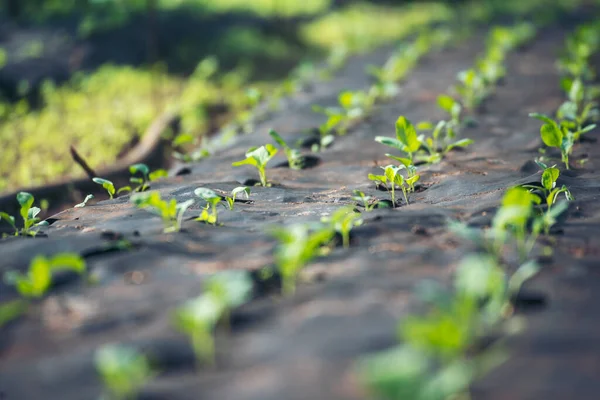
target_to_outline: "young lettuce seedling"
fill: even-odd
[[[176,232],[180,230],[184,212],[195,202],[191,199],[181,203],[177,203],[176,199],[171,199],[170,201],[162,200],[161,196],[159,192],[154,191],[152,192],[148,192],[136,193],[131,197],[131,201],[136,207],[146,209],[152,213],[161,217],[164,227],[164,232]]]
[[[61,253],[49,258],[41,255],[34,257],[29,266],[29,269],[26,275],[16,271],[9,271],[5,273],[4,280],[7,284],[14,285],[17,290],[23,297],[30,298],[40,298],[47,292],[50,287],[52,280],[52,273],[61,270],[69,270],[81,274],[85,273],[86,267],[85,260],[77,254],[73,253]]]
[[[203,294],[179,307],[174,314],[174,322],[177,329],[189,336],[198,362],[208,362],[214,365],[215,357],[214,330],[218,322],[225,319],[229,323],[230,310],[245,303],[250,297],[252,290],[252,282],[246,271],[227,271],[216,275],[210,278],[205,285]]]
[[[225,199],[230,210],[234,210],[234,206],[237,196],[241,194],[245,196],[247,200],[248,199],[251,192],[250,188],[246,186],[241,186],[233,189],[231,193],[231,196],[225,196]]]
[[[342,237],[342,243],[344,248],[349,248],[350,244],[350,232],[353,227],[362,225],[361,214],[355,211],[353,206],[345,206],[347,207],[342,207],[334,212],[330,217],[323,217],[322,222],[329,224],[333,230],[339,233]]]
[[[270,130],[269,134],[279,145],[284,151],[288,160],[288,164],[290,168],[296,170],[300,170],[304,168],[304,158],[299,150],[291,148],[275,130]]]
[[[561,126],[555,121],[546,115],[537,113],[530,113],[529,116],[537,119],[543,122],[543,124],[540,129],[541,140],[548,146],[560,149],[561,153],[561,159],[564,164],[566,169],[569,169],[569,158],[575,139],[575,134],[569,130],[565,125]],[[581,133],[587,132],[589,130],[593,129],[594,125],[589,129],[584,129]]]
[[[217,206],[223,199],[222,197],[212,190],[207,188],[197,188],[194,192],[196,196],[197,196],[207,202],[206,207],[202,211],[200,215],[196,220],[202,222],[216,226],[218,219],[218,215]]]
[[[134,188],[130,186],[126,186],[118,189],[116,193],[119,194],[123,192],[143,192],[149,189],[150,187],[149,183],[163,177],[168,177],[168,173],[165,169],[160,169],[150,172],[148,165],[141,163],[130,165],[129,170],[132,176],[130,179],[130,182],[139,185]],[[134,175],[141,175],[141,177],[137,177]]]
[[[272,229],[272,234],[280,241],[275,250],[274,259],[282,279],[282,292],[288,295],[294,293],[296,286],[296,280],[299,273],[308,262],[318,255],[321,248],[332,240],[334,235],[334,231],[328,227],[314,231],[306,224],[296,224],[285,227],[277,228]]]
[[[474,69],[468,69],[468,70],[460,72],[457,77],[459,82],[456,86],[455,89],[461,98],[464,105],[470,110],[476,110],[487,95],[487,89],[484,78]]]
[[[120,400],[126,400],[135,398],[137,394],[141,389],[154,375],[149,360],[142,354],[133,348],[121,345],[105,345],[96,351],[95,356],[96,369],[101,377],[111,399]]]
[[[265,169],[268,162],[278,151],[274,146],[270,144],[265,145],[260,147],[251,147],[246,153],[246,159],[232,163],[232,166],[252,165],[256,167],[259,173],[261,185],[265,187],[270,186],[267,180],[266,173]]]
[[[379,175],[369,174],[368,179],[375,182],[376,185],[383,185],[390,193],[392,206],[396,208],[395,187],[398,186],[402,190],[406,203],[409,204],[407,196],[408,188],[406,183],[408,179],[405,180],[403,176],[399,172],[401,168],[393,165],[389,165],[384,167],[380,167],[384,170],[384,175]],[[416,175],[411,178],[413,186],[418,179],[420,175]]]
[[[371,196],[366,196],[363,191],[358,190],[354,190],[353,192],[354,196],[352,196],[352,200],[356,201],[360,206],[364,207],[365,211],[368,212],[372,211],[377,205],[379,201],[379,200],[374,198]]]
[[[32,230],[33,227],[44,225],[42,224],[37,216],[42,210],[38,207],[32,207],[34,202],[34,197],[30,193],[24,192],[19,192],[16,197],[20,207],[20,215],[23,221],[23,227],[20,231],[16,225],[15,217],[4,212],[0,212],[0,221],[3,220],[10,224],[15,231],[15,236],[21,234],[33,236],[37,235],[37,231]]]
[[[395,157],[391,157],[399,161],[406,166],[409,165],[414,165],[413,158],[414,160],[414,155],[421,147],[423,138],[418,136],[416,130],[410,121],[403,116],[400,116],[397,120],[395,125],[396,131],[396,138],[391,138],[382,136],[378,136],[374,139],[378,142],[404,152],[408,155],[407,159]]]
[[[106,190],[108,194],[110,199],[113,199],[113,197],[116,192],[113,182],[105,179],[104,178],[94,177],[92,181],[100,185]]]

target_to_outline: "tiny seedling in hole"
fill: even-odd
[[[32,207],[34,202],[34,197],[30,193],[24,192],[19,192],[16,197],[20,207],[20,215],[23,221],[23,227],[20,231],[16,225],[15,217],[4,212],[0,212],[0,221],[3,220],[10,224],[15,231],[15,236],[21,234],[34,236],[38,233],[31,228],[44,225],[37,216],[41,211],[41,209],[37,207]]]
[[[246,186],[241,186],[233,189],[231,193],[231,196],[225,196],[225,199],[230,210],[234,210],[234,206],[237,196],[241,194],[245,196],[247,200],[248,199],[251,192],[250,188]]]
[[[187,302],[175,310],[174,317],[174,323],[177,329],[189,336],[198,362],[207,362],[214,365],[215,357],[214,330],[217,323],[224,318],[228,320],[232,309],[245,303],[250,297],[252,290],[252,283],[246,271],[227,271],[216,275],[208,279],[202,295]]]
[[[4,280],[7,284],[14,285],[16,289],[23,297],[30,298],[38,298],[43,296],[50,287],[52,279],[52,272],[63,270],[69,270],[81,274],[85,273],[86,267],[85,260],[77,254],[73,253],[61,253],[48,258],[41,255],[34,257],[30,264],[26,275],[16,271],[9,271],[5,273]]]
[[[368,212],[372,211],[377,205],[379,201],[379,200],[374,198],[371,196],[366,196],[363,191],[358,190],[354,190],[353,192],[354,196],[352,196],[352,200],[353,200],[357,202],[363,207],[364,207],[365,211]]]
[[[96,177],[94,177],[92,181],[100,185],[106,190],[108,194],[110,199],[113,199],[113,197],[116,192],[113,182],[102,178]]]
[[[383,185],[390,193],[393,208],[396,206],[395,187],[398,186],[402,190],[406,203],[409,204],[407,196],[408,189],[407,184],[408,179],[405,180],[403,176],[399,172],[401,168],[393,165],[389,165],[384,167],[380,167],[384,170],[384,175],[379,175],[369,174],[368,176],[369,180],[373,181],[377,185]],[[420,175],[416,175],[411,178],[413,186]]]
[[[565,126],[561,126],[555,121],[546,115],[537,113],[532,113],[528,115],[543,122],[543,124],[540,129],[541,140],[548,146],[560,149],[561,153],[561,159],[564,164],[566,169],[569,169],[569,156],[573,147],[576,135]],[[594,128],[594,124],[583,129],[581,133],[584,133]]]
[[[541,186],[533,185],[523,185],[524,188],[528,189],[537,196],[542,198],[540,200],[545,200],[547,207],[546,212],[534,220],[533,231],[539,231],[544,230],[545,234],[548,234],[550,229],[557,221],[557,217],[568,208],[568,201],[574,200],[573,196],[566,186],[556,187],[556,182],[561,172],[555,166],[549,167],[541,162],[537,162],[539,166],[543,168],[541,180]],[[564,193],[567,201],[559,203],[556,207],[553,207],[560,193]]]
[[[331,145],[335,141],[334,131],[344,120],[344,113],[336,108],[324,108],[315,104],[312,108],[314,112],[322,113],[327,116],[327,120],[318,127],[320,138],[319,144],[313,145],[311,149],[313,152],[317,152]]]
[[[141,389],[154,375],[152,368],[148,359],[144,355],[133,348],[122,345],[114,345],[106,345],[98,349],[95,354],[95,361],[96,369],[103,381],[104,385],[108,392],[109,399],[120,400],[127,400],[135,398]]]
[[[291,148],[275,130],[270,130],[269,134],[279,145],[284,151],[286,155],[288,162],[289,167],[295,170],[299,170],[303,169],[304,165],[304,158],[301,153],[298,149]]]
[[[354,211],[354,206],[345,206],[347,207],[342,207],[335,211],[331,216],[322,218],[322,222],[329,224],[333,230],[339,233],[342,237],[343,248],[349,248],[350,244],[350,232],[353,227],[361,225],[363,221],[362,221],[360,213]]]
[[[278,151],[272,144],[267,144],[259,147],[252,147],[245,153],[246,159],[232,163],[232,166],[252,165],[256,167],[259,173],[261,185],[265,187],[270,186],[267,180],[265,168],[267,164]]]
[[[130,186],[126,186],[118,189],[116,193],[119,194],[123,192],[143,192],[149,189],[149,183],[163,177],[168,177],[168,173],[165,169],[160,169],[150,172],[148,165],[141,163],[130,165],[129,170],[132,176],[129,182],[139,185],[134,188]],[[136,174],[142,177],[135,177]]]
[[[84,201],[75,205],[74,208],[81,208],[85,207],[90,200],[94,198],[95,197],[91,194],[89,194],[85,197]]]
[[[131,201],[136,207],[146,209],[155,214],[161,217],[164,227],[164,232],[175,232],[180,230],[184,212],[195,202],[191,199],[178,204],[174,198],[169,201],[164,200],[163,201],[159,192],[154,191],[150,192],[136,193],[131,197]]]
[[[312,259],[318,255],[321,248],[332,240],[335,232],[328,227],[322,228],[315,231],[306,224],[294,224],[289,226],[272,229],[271,234],[280,241],[275,250],[274,259],[282,280],[282,292],[287,295],[294,293],[296,286],[296,280],[298,275],[304,266]]]
[[[198,188],[194,190],[194,194],[202,199],[207,203],[205,207],[202,211],[200,215],[196,220],[202,222],[216,226],[218,221],[218,214],[217,205],[223,200],[222,197],[212,190],[207,188]]]

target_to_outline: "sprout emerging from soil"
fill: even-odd
[[[270,186],[267,180],[265,168],[267,164],[278,151],[272,144],[267,144],[259,147],[251,147],[246,153],[246,159],[232,163],[232,166],[252,165],[258,169],[261,185],[265,187]]]
[[[160,193],[155,191],[134,194],[131,198],[131,201],[136,207],[145,209],[162,218],[164,228],[164,232],[175,232],[180,230],[184,212],[195,202],[191,199],[178,204],[174,198],[168,201],[162,199]]]
[[[149,381],[154,375],[149,361],[145,356],[133,348],[121,345],[105,345],[96,351],[95,358],[96,368],[105,385],[110,399],[121,400],[133,399],[141,389],[143,385]]]
[[[16,271],[7,271],[4,276],[4,281],[8,284],[14,285],[16,289],[23,297],[30,298],[41,298],[49,289],[52,282],[52,273],[61,270],[67,270],[82,274],[86,271],[86,264],[84,259],[76,253],[61,253],[49,258],[41,255],[36,257],[31,261],[27,275]]]
[[[22,235],[36,236],[37,232],[31,228],[44,225],[37,216],[42,210],[38,207],[33,207],[34,199],[33,195],[27,192],[19,192],[16,197],[20,207],[20,213],[23,223],[23,228],[19,229],[16,225],[16,220],[14,216],[12,216],[5,212],[0,212],[0,221],[4,220],[6,222],[15,230],[15,236]]]

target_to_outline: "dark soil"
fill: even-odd
[[[263,283],[254,300],[234,312],[231,335],[222,330],[217,333],[217,366],[196,370],[188,341],[171,327],[170,310],[198,293],[207,275],[223,269],[245,269],[255,271],[271,264],[274,241],[264,230],[272,224],[316,220],[350,201],[354,188],[382,199],[388,198],[367,180],[367,174],[386,164],[385,148],[372,139],[377,135],[393,135],[395,118],[403,114],[413,121],[442,118],[434,99],[451,85],[457,72],[469,66],[483,47],[483,34],[455,48],[429,55],[409,77],[397,99],[377,107],[372,116],[318,155],[320,163],[310,170],[296,171],[281,167],[268,169],[268,178],[277,184],[270,188],[254,187],[249,204],[238,203],[234,211],[221,211],[222,228],[186,221],[182,233],[163,235],[160,220],[145,211],[133,209],[125,197],[81,209],[70,209],[54,216],[46,238],[28,240],[17,238],[0,242],[3,261],[0,270],[25,269],[33,253],[72,251],[84,254],[99,284],[91,287],[66,275],[48,297],[34,306],[26,316],[0,330],[0,391],[6,399],[42,399],[73,400],[97,398],[102,387],[93,367],[93,350],[109,342],[125,342],[146,351],[162,372],[143,390],[142,399],[273,400],[336,399],[367,399],[353,368],[358,357],[396,344],[396,323],[419,306],[412,289],[424,278],[448,284],[456,262],[473,248],[446,231],[447,218],[458,218],[478,226],[488,223],[506,187],[539,180],[540,174],[531,164],[540,146],[538,121],[527,116],[530,111],[550,113],[564,100],[554,63],[562,46],[566,29],[547,29],[525,50],[511,54],[508,61],[509,76],[486,106],[487,112],[477,115],[478,125],[463,132],[476,143],[465,151],[453,152],[440,164],[421,168],[424,191],[411,195],[411,204],[364,214],[366,224],[353,230],[350,250],[335,249],[331,255],[315,260],[306,270],[296,295],[281,299],[273,287]],[[576,146],[573,161],[585,153],[590,161],[560,176],[576,198],[561,222],[552,257],[544,260],[543,272],[527,283],[516,308],[527,319],[526,331],[506,340],[512,358],[473,387],[473,399],[596,399],[600,391],[599,324],[600,278],[597,271],[600,243],[600,180],[596,171],[600,147],[596,141]],[[365,64],[381,64],[389,52],[383,51],[352,59],[336,78],[294,98],[285,110],[260,125],[254,134],[240,137],[235,145],[200,163],[188,166],[187,174],[166,179],[155,186],[165,196],[185,200],[193,197],[193,189],[202,186],[228,191],[257,174],[251,169],[231,168],[231,162],[241,159],[248,146],[269,143],[268,128],[274,128],[292,143],[322,121],[311,110],[311,104],[333,105],[340,90],[366,88]],[[115,237],[125,237],[136,246],[127,251],[114,251]],[[0,302],[18,297],[14,290],[0,282]],[[143,283],[132,284],[131,272],[142,272]],[[198,203],[186,215],[198,215]],[[283,154],[272,165],[284,162]]]

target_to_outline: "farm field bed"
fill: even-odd
[[[573,25],[543,27],[523,48],[507,53],[506,76],[473,116],[477,122],[463,129],[461,135],[475,141],[469,147],[449,151],[438,164],[417,166],[421,177],[408,205],[402,200],[396,208],[375,208],[371,213],[358,206],[364,223],[351,230],[349,248],[334,246],[327,255],[317,256],[301,272],[294,295],[281,296],[277,279],[260,273],[274,263],[273,250],[278,243],[269,230],[272,226],[317,221],[345,205],[356,205],[352,197],[356,189],[381,200],[390,199],[386,191],[378,190],[366,176],[389,164],[384,145],[373,140],[377,136],[394,136],[394,123],[401,114],[415,122],[445,118],[436,101],[485,49],[485,31],[425,55],[400,85],[400,94],[375,105],[370,113],[322,151],[311,154],[311,168],[291,170],[281,150],[266,169],[272,187],[252,186],[248,202],[236,202],[234,210],[219,209],[219,227],[194,221],[204,203],[193,193],[199,186],[226,193],[241,185],[253,186],[258,176],[252,167],[235,168],[230,164],[243,159],[247,148],[271,142],[270,129],[276,130],[289,143],[295,143],[324,121],[312,105],[335,106],[341,91],[365,89],[372,82],[364,67],[383,64],[389,55],[389,48],[354,57],[330,80],[292,97],[286,109],[256,124],[253,134],[244,135],[206,160],[176,167],[169,177],[151,184],[164,198],[195,202],[186,210],[180,232],[165,233],[158,217],[133,206],[128,195],[55,214],[39,238],[10,237],[0,242],[0,274],[10,270],[26,271],[33,254],[79,253],[86,261],[92,285],[69,273],[61,274],[46,297],[32,305],[26,314],[0,328],[0,399],[77,399],[98,397],[103,389],[94,364],[94,350],[113,341],[139,348],[157,367],[158,373],[143,388],[138,398],[232,400],[310,399],[353,400],[370,398],[355,365],[362,356],[397,345],[397,323],[423,309],[414,288],[425,279],[449,288],[461,258],[477,248],[448,229],[448,220],[459,220],[477,228],[489,225],[507,188],[540,182],[540,170],[533,160],[540,155],[540,122],[527,115],[536,111],[552,115],[565,99],[555,62]],[[523,288],[515,301],[516,321],[525,320],[525,327],[514,336],[493,332],[505,346],[509,359],[470,386],[472,399],[595,399],[600,388],[597,333],[600,328],[595,305],[600,295],[597,267],[599,256],[600,176],[596,173],[600,150],[594,130],[573,148],[571,170],[561,169],[558,185],[567,185],[574,198],[548,236],[540,237],[533,253],[542,269]],[[198,365],[188,339],[172,327],[172,311],[201,292],[203,283],[214,273],[232,269],[250,271],[254,284],[252,299],[232,311],[229,327],[217,328],[214,366]],[[1,282],[0,303],[16,300],[19,295],[12,285]]]

